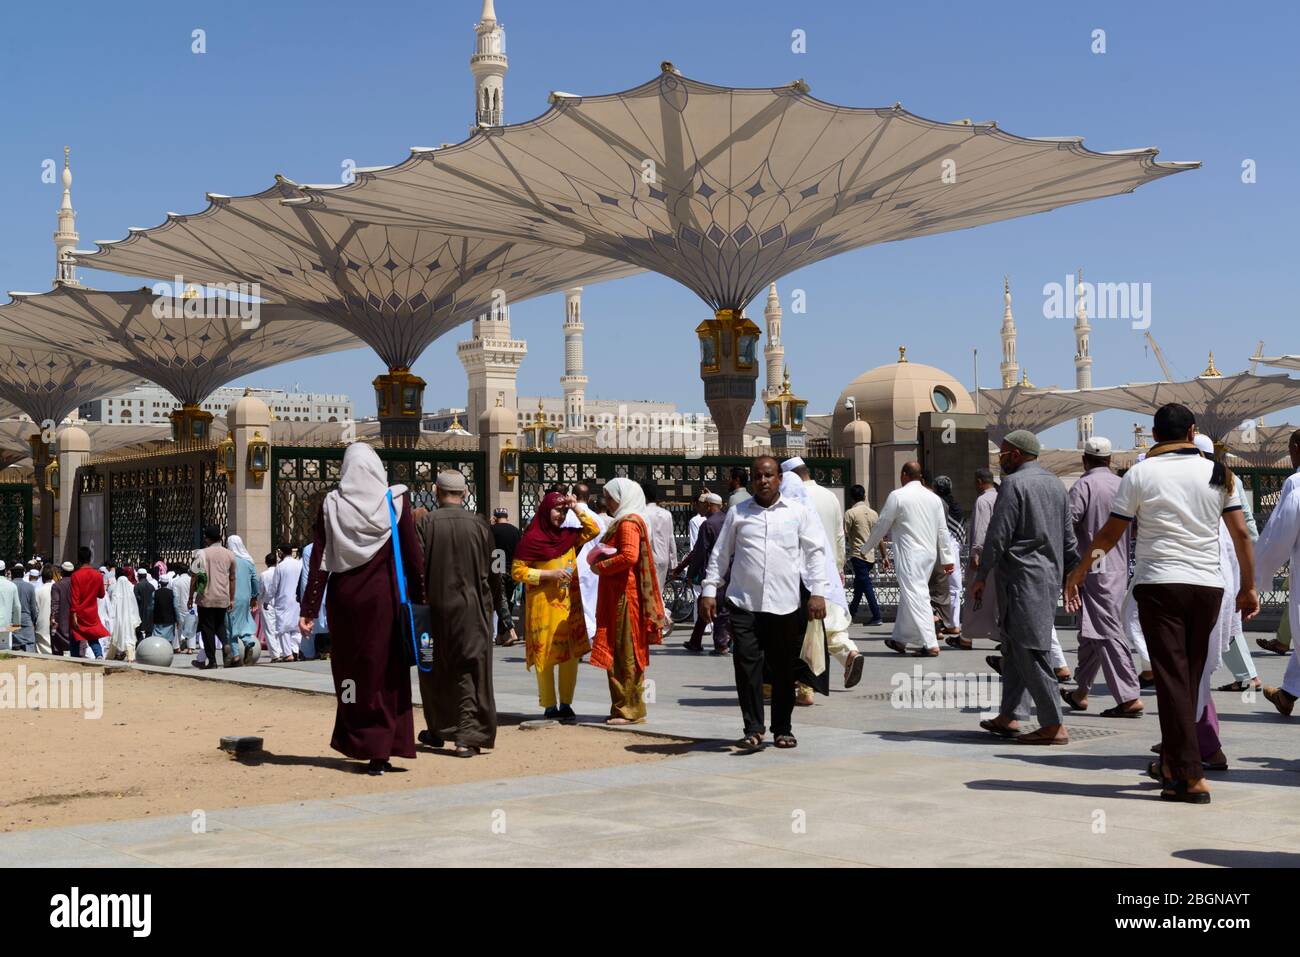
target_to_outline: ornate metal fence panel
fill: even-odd
[[[311,542],[317,512],[326,495],[338,485],[345,448],[341,446],[308,448],[276,446],[272,451],[272,532],[274,542],[301,545]],[[380,449],[375,450],[385,463],[389,484],[406,484],[414,507],[435,508],[435,477],[440,470],[457,469],[465,476],[469,489],[466,507],[481,513],[486,511],[486,497],[483,493],[485,457],[481,451],[437,449]]]
[[[34,546],[33,525],[33,485],[26,483],[0,484],[0,557],[9,562],[29,559]]]
[[[202,546],[202,528],[211,523],[226,532],[229,493],[227,481],[217,470],[215,449],[207,447],[131,458],[107,459],[78,469],[76,485],[78,499],[103,496],[104,529],[93,530],[92,537],[103,535],[103,554],[95,554],[96,561],[109,559],[138,565],[160,559],[166,562],[188,562],[194,550]],[[81,501],[73,514],[82,516]]]
[[[685,556],[689,540],[689,521],[695,514],[695,502],[703,492],[712,491],[726,499],[731,471],[737,467],[747,468],[752,465],[753,457],[733,456],[705,456],[690,458],[680,455],[641,455],[625,450],[612,450],[600,452],[525,452],[520,455],[520,524],[527,526],[543,496],[553,487],[567,487],[584,480],[594,481],[598,489],[615,477],[630,478],[637,482],[652,481],[658,488],[660,505],[672,513],[679,557]],[[839,490],[851,484],[851,463],[846,459],[806,459],[814,478],[822,484]]]

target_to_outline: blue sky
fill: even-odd
[[[971,386],[973,348],[979,348],[981,385],[997,385],[1002,274],[1011,274],[1021,362],[1036,385],[1073,385],[1071,320],[1044,319],[1042,288],[1081,266],[1089,280],[1152,283],[1152,333],[1182,377],[1200,373],[1211,348],[1222,371],[1240,371],[1261,338],[1269,354],[1300,351],[1292,287],[1300,206],[1294,97],[1300,86],[1300,8],[1292,4],[989,4],[656,0],[496,0],[508,36],[507,121],[521,121],[544,111],[549,90],[599,94],[637,85],[669,58],[688,76],[738,86],[778,85],[802,76],[819,98],[849,105],[892,105],[938,119],[990,119],[1022,135],[1083,135],[1094,150],[1158,146],[1164,160],[1201,160],[1205,166],[1118,197],[1002,224],[848,253],[785,277],[780,290],[805,289],[809,312],[785,318],[783,333],[795,389],[826,412],[845,383],[908,346],[909,358],[945,368]],[[463,140],[474,108],[468,61],[481,2],[221,2],[5,4],[0,15],[0,289],[44,290],[51,279],[58,186],[40,183],[41,163],[71,143],[81,247],[203,207],[205,191],[240,194],[263,189],[277,171],[301,182],[337,181],[344,159],[365,166],[397,162],[410,146]],[[645,276],[589,288],[584,299],[590,397],[672,399],[685,411],[704,409],[692,329],[708,312],[691,293],[662,276]],[[520,377],[521,393],[560,393],[563,299],[558,294],[513,307],[514,330],[530,344]],[[367,352],[293,362],[259,374],[249,384],[350,392],[361,415],[374,412],[369,380],[383,369]],[[1094,385],[1159,379],[1161,370],[1127,321],[1093,323]],[[464,404],[464,376],[454,350],[466,327],[436,342],[415,367],[429,382],[425,408]],[[1107,412],[1097,428],[1127,445],[1134,416]],[[85,270],[82,280],[108,289],[134,286],[124,278]],[[189,52],[195,28],[207,33],[207,54]],[[790,51],[794,29],[806,31],[807,53]],[[1106,53],[1091,53],[1093,30],[1106,31]],[[1245,159],[1256,161],[1257,183],[1240,181]],[[1072,446],[1072,424],[1046,437]]]

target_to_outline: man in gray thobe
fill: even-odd
[[[1066,571],[1078,562],[1078,550],[1064,489],[1059,479],[1036,462],[1042,446],[1034,433],[1017,429],[1002,440],[998,463],[1005,476],[986,535],[972,596],[981,601],[989,574],[995,571],[1000,613],[999,629],[1003,648],[1001,705],[997,717],[980,722],[981,727],[994,734],[1032,745],[1061,745],[1069,743],[1050,653],[1055,614]],[[1041,728],[1029,734],[1020,734],[1019,721],[1028,717],[1029,698],[1033,698]]]
[[[26,573],[23,565],[18,565],[15,572],[14,583],[17,588],[21,613],[20,629],[12,635],[14,648],[27,651],[36,651],[35,621],[37,617],[36,596],[36,587]]]
[[[498,723],[492,682],[493,646],[492,613],[505,610],[501,576],[492,571],[493,537],[485,518],[465,507],[469,484],[458,470],[439,471],[435,481],[438,508],[419,517],[416,529],[424,550],[426,596],[435,628],[432,671],[418,673],[426,729],[416,736],[422,744],[440,749],[448,740],[455,743],[455,756],[469,758],[494,747]]]
[[[1110,517],[1112,502],[1122,480],[1110,469],[1112,443],[1104,437],[1095,436],[1085,441],[1083,453],[1084,474],[1071,488],[1068,496],[1072,525],[1084,560],[1089,562],[1089,569],[1081,591],[1078,664],[1075,672],[1078,688],[1074,693],[1061,689],[1062,700],[1073,710],[1087,711],[1089,689],[1100,669],[1117,705],[1100,713],[1104,717],[1139,717],[1143,710],[1137,673],[1132,661],[1125,635],[1121,612],[1128,582],[1129,532],[1127,528],[1117,546],[1100,557],[1091,554],[1088,545]]]

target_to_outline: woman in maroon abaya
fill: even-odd
[[[332,643],[331,666],[338,702],[331,747],[349,757],[369,760],[368,773],[377,775],[393,769],[389,757],[416,758],[410,672],[397,624],[398,597],[387,495],[389,491],[385,467],[371,446],[355,442],[345,451],[338,488],[327,495],[317,515],[308,582],[302,599],[300,629],[310,635],[328,581],[326,604]],[[424,601],[423,562],[405,485],[390,488],[397,513],[399,542],[407,581],[408,601]]]

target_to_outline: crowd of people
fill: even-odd
[[[307,579],[297,549],[285,544],[265,559],[267,570],[260,574],[239,535],[223,538],[219,529],[210,525],[203,530],[205,546],[194,552],[190,563],[156,560],[138,565],[110,560],[96,567],[91,547],[79,547],[77,562],[52,563],[38,558],[11,566],[0,560],[0,633],[8,634],[11,648],[47,655],[134,661],[138,644],[148,638],[159,638],[171,645],[174,654],[194,655],[194,667],[209,669],[256,663],[265,647],[274,663],[329,657],[328,632],[322,628],[305,637],[300,634],[298,601]]]
[[[794,748],[793,713],[829,690],[830,659],[841,665],[846,689],[860,683],[865,659],[847,633],[866,598],[868,625],[883,623],[873,580],[876,566],[892,569],[898,588],[897,613],[884,647],[898,654],[932,658],[988,639],[999,647],[988,663],[1002,678],[997,714],[979,723],[986,732],[1027,745],[1068,745],[1067,714],[1087,711],[1098,675],[1115,701],[1103,718],[1141,719],[1143,689],[1155,686],[1161,737],[1147,771],[1168,801],[1209,803],[1205,771],[1226,768],[1212,692],[1260,691],[1279,713],[1291,715],[1300,692],[1300,656],[1292,656],[1281,687],[1263,687],[1246,650],[1242,623],[1259,613],[1259,593],[1288,562],[1300,560],[1300,472],[1288,479],[1265,527],[1257,530],[1248,496],[1183,405],[1170,404],[1153,417],[1154,446],[1125,472],[1111,469],[1111,442],[1093,436],[1081,451],[1083,474],[1069,489],[1039,463],[1040,442],[1030,431],[1013,431],[999,445],[999,472],[975,470],[973,510],[965,515],[946,476],[929,477],[918,462],[907,462],[878,514],[859,484],[848,489],[849,508],[815,481],[803,459],[762,455],[730,475],[726,498],[706,489],[687,528],[688,551],[679,561],[671,514],[657,504],[657,486],[623,478],[550,489],[522,532],[501,509],[490,523],[466,508],[467,482],[457,470],[436,475],[436,509],[414,508],[405,485],[391,486],[375,449],[357,442],[344,455],[339,486],[320,505],[310,546],[279,549],[260,577],[239,537],[205,529],[205,546],[186,567],[93,567],[84,547],[75,566],[33,565],[0,580],[0,626],[20,648],[131,659],[137,640],[150,633],[200,655],[205,667],[246,661],[263,641],[276,661],[329,657],[338,699],[332,746],[378,775],[392,769],[391,757],[415,757],[417,743],[469,758],[496,744],[492,644],[524,644],[543,718],[571,725],[580,663],[606,671],[612,726],[644,722],[650,649],[669,631],[662,598],[666,581],[683,573],[700,588],[695,623],[684,649],[731,657],[743,728],[738,749]],[[410,672],[419,655],[405,638],[403,596],[427,610],[433,655],[418,671],[426,727],[415,735]],[[1079,616],[1078,663],[1071,676],[1055,627],[1060,607]],[[1260,646],[1284,654],[1300,615],[1294,592],[1283,630]],[[1234,681],[1212,690],[1210,677],[1222,661]],[[1292,463],[1300,471],[1299,431],[1289,440]],[[1022,729],[1033,711],[1039,727]]]

